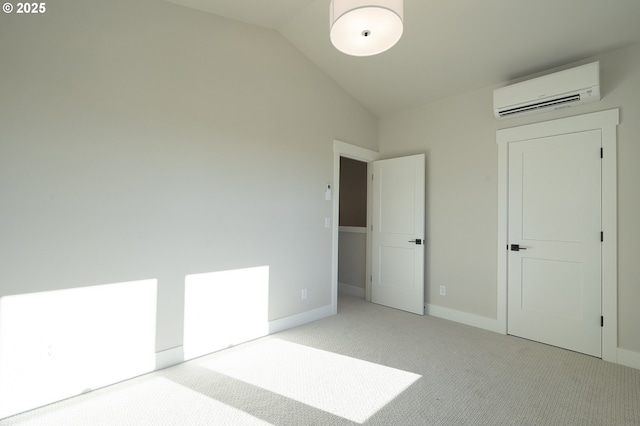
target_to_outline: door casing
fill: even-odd
[[[498,308],[497,319],[501,333],[507,334],[507,283],[508,205],[508,165],[509,144],[514,142],[592,130],[601,130],[603,151],[602,166],[602,230],[605,236],[602,245],[602,312],[604,319],[604,325],[602,331],[602,360],[617,363],[617,180],[617,151],[617,126],[619,122],[619,109],[610,110],[500,130],[496,131],[496,141],[498,145],[498,234],[497,239],[498,261],[497,304]]]

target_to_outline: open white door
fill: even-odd
[[[424,237],[425,215],[425,155],[422,154],[411,156],[372,162],[373,175],[372,208],[372,279],[371,296],[372,302],[422,315],[424,314]]]

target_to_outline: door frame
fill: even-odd
[[[370,173],[370,163],[381,158],[381,154],[377,152],[343,142],[338,140],[334,140],[333,147],[334,155],[332,213],[333,220],[332,229],[332,255],[331,290],[331,306],[333,314],[337,314],[338,278],[338,252],[339,230],[339,208],[340,186],[340,158],[344,157],[367,163],[367,177]],[[371,190],[370,180],[367,178],[367,205],[366,252],[366,270],[365,277],[371,277]],[[365,297],[367,301],[371,301],[371,289],[370,282],[366,279],[365,290]]]
[[[617,330],[618,324],[617,303],[617,131],[619,120],[619,108],[604,111],[498,130],[495,135],[498,146],[498,183],[497,294],[497,321],[503,334],[507,334],[507,283],[508,205],[508,165],[509,144],[513,142],[592,130],[601,130],[603,154],[602,160],[602,200],[601,205],[603,238],[602,247],[602,315],[604,319],[604,325],[602,329],[602,360],[617,363]]]

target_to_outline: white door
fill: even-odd
[[[422,315],[424,311],[424,275],[425,177],[425,155],[417,155],[373,162],[372,221],[372,277],[371,298],[372,302]]]
[[[511,143],[509,147],[508,282],[508,333],[514,335],[595,356],[601,357],[601,130],[594,130]]]

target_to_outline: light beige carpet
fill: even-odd
[[[2,425],[346,425],[640,425],[640,371],[605,362],[595,358],[509,336],[505,336],[428,316],[422,317],[369,303],[357,298],[341,295],[338,315],[262,339],[0,421]]]

